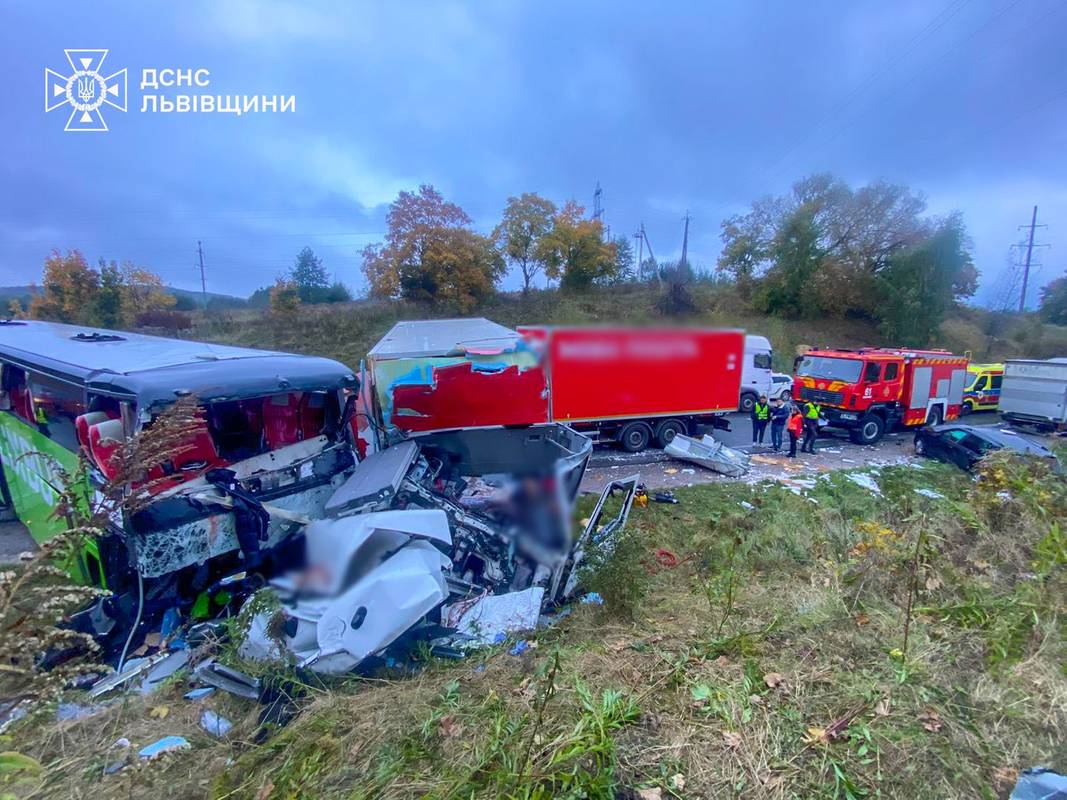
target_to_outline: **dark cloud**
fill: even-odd
[[[490,228],[508,195],[530,190],[589,204],[599,179],[611,231],[630,234],[644,220],[658,256],[678,253],[683,212],[692,213],[690,256],[711,268],[719,250],[718,222],[762,194],[781,191],[802,174],[828,169],[855,183],[878,178],[907,184],[928,195],[932,214],[962,209],[972,235],[986,300],[994,301],[1007,250],[1035,202],[1049,225],[1045,241],[1067,242],[1065,5],[1053,0],[715,3],[528,2],[304,5],[280,0],[172,5],[97,3],[87,6],[30,4],[2,11],[8,42],[0,51],[5,87],[0,209],[0,284],[37,280],[42,259],[51,247],[80,247],[90,256],[134,260],[156,269],[175,285],[193,287],[196,240],[204,241],[212,290],[246,293],[272,280],[306,243],[316,248],[339,278],[360,289],[357,250],[384,230],[384,204],[401,188],[429,181],[466,208],[484,230]],[[63,133],[64,112],[42,113],[42,69],[63,69],[65,47],[110,47],[110,66],[130,68],[130,111],[112,115],[108,134]],[[137,76],[143,67],[210,68],[212,93],[294,94],[296,115],[141,114]],[[1046,254],[1045,281],[1064,269],[1056,247]]]

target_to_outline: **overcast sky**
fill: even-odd
[[[302,246],[311,245],[338,279],[363,292],[357,250],[383,235],[385,207],[399,190],[431,182],[489,232],[509,195],[529,191],[590,206],[598,180],[611,233],[632,234],[643,220],[658,258],[678,256],[685,210],[691,213],[690,260],[712,268],[720,250],[719,223],[763,194],[778,193],[807,172],[831,171],[855,184],[878,178],[906,184],[927,195],[931,212],[963,211],[982,278],[979,300],[995,304],[1005,292],[1009,248],[1037,203],[1043,248],[1036,283],[1046,283],[1067,268],[1067,1],[1059,0],[632,2],[399,2],[315,4],[267,0],[164,3],[55,3],[21,0],[0,9],[3,139],[0,164],[0,285],[40,281],[41,263],[51,248],[80,248],[90,258],[129,259],[158,271],[173,286],[199,289],[195,242],[204,241],[208,290],[246,295],[287,269]],[[43,69],[69,74],[64,48],[109,48],[102,74],[129,69],[128,112],[104,106],[107,133],[64,132],[69,106],[44,113]],[[209,94],[294,95],[297,112],[249,115],[142,113],[141,69],[210,69]]]

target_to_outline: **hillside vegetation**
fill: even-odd
[[[694,313],[666,316],[659,311],[663,290],[650,283],[593,288],[579,294],[549,290],[495,294],[467,316],[484,316],[505,325],[536,324],[693,324],[741,328],[770,337],[776,352],[776,369],[790,371],[797,344],[851,347],[893,344],[871,320],[830,317],[822,320],[786,319],[751,311],[728,284],[698,281],[693,286]],[[189,337],[247,346],[271,348],[334,358],[355,367],[374,343],[398,320],[444,318],[457,314],[430,306],[401,301],[362,301],[314,306],[298,306],[282,315],[263,310],[238,310],[198,316]],[[1033,316],[1016,317],[961,306],[941,326],[933,344],[961,353],[969,349],[977,360],[997,360],[1007,357],[1049,357],[1067,354],[1067,328],[1045,324]]]
[[[874,472],[880,495],[836,472],[797,495],[782,485],[717,484],[678,490],[679,504],[634,508],[627,531],[612,554],[598,554],[586,581],[604,597],[604,606],[579,604],[555,626],[538,631],[520,656],[510,641],[457,662],[422,656],[419,666],[305,689],[294,721],[257,730],[263,706],[217,693],[200,704],[183,699],[187,686],[180,677],[152,695],[122,698],[82,720],[56,723],[50,707],[10,731],[21,752],[41,762],[39,773],[15,772],[8,786],[20,796],[51,797],[378,798],[817,798],[1005,798],[1020,770],[1040,763],[1067,769],[1066,519],[1067,482],[1050,479],[1043,466],[996,458],[977,483],[947,465],[899,466]],[[137,764],[136,750],[166,734],[185,736],[193,749]],[[220,742],[198,726],[204,704],[234,721],[234,730]]]

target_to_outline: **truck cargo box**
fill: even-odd
[[[664,328],[555,327],[549,328],[521,327],[520,332],[544,343],[549,368],[550,414],[553,421],[571,423],[618,419],[705,415],[736,410],[740,391],[744,335],[740,330]]]
[[[1006,362],[1000,397],[1000,413],[1011,422],[1027,422],[1055,427],[1067,424],[1067,357],[1045,360],[1011,360]]]

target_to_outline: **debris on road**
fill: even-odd
[[[708,469],[728,476],[737,477],[748,471],[750,457],[741,451],[730,448],[708,435],[699,440],[678,433],[664,448],[666,453],[672,457],[693,462]]]

